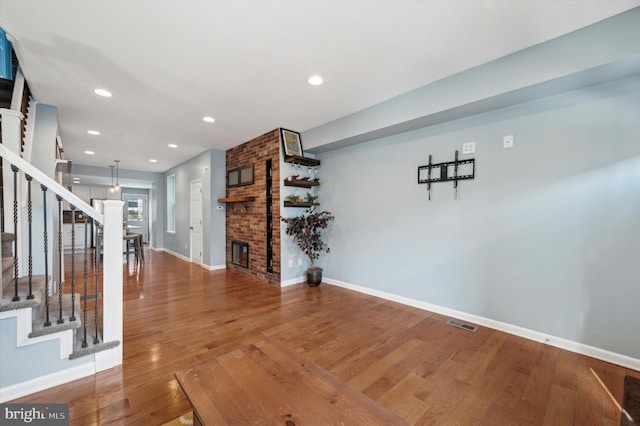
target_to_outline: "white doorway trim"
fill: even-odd
[[[190,186],[190,258],[191,262],[201,265],[203,264],[203,243],[202,220],[203,215],[202,192],[202,179],[199,179],[191,181]]]

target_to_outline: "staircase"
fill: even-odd
[[[73,331],[73,342],[72,351],[68,356],[70,360],[116,347],[120,341],[103,342],[101,328],[102,321],[101,298],[100,292],[96,290],[95,281],[90,285],[91,280],[87,280],[84,293],[58,291],[58,295],[52,294],[54,289],[49,289],[49,282],[52,278],[45,279],[45,275],[35,275],[18,278],[18,282],[15,286],[14,272],[16,259],[13,255],[13,251],[15,240],[15,234],[2,232],[2,299],[0,299],[0,312],[22,309],[27,309],[31,311],[31,330],[28,334],[28,338],[32,338],[51,335],[68,330]],[[95,265],[90,271],[87,264],[88,278],[95,269]]]
[[[50,149],[41,147],[23,146],[25,127],[36,128],[25,124],[25,114],[15,109],[0,109],[1,136],[0,153],[3,171],[2,206],[5,212],[0,250],[2,258],[0,297],[0,403],[99,372],[122,364],[122,275],[123,271],[122,244],[122,201],[107,201],[101,214],[28,161],[26,154],[31,149]],[[77,241],[73,232],[70,253],[64,253],[62,230],[62,206],[65,201],[100,228],[102,235],[94,251],[86,241]],[[26,108],[26,102],[21,102],[20,108]],[[51,153],[56,149],[52,140]]]

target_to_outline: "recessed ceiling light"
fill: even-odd
[[[100,96],[105,97],[111,97],[112,95],[112,93],[105,89],[101,89],[99,88],[94,90],[94,93]]]
[[[178,148],[178,145],[176,144],[168,144],[168,147],[173,148]]]
[[[152,159],[154,158],[150,159],[149,158],[149,162],[156,163],[159,161],[156,159]]]
[[[206,123],[211,123],[215,122],[215,118],[209,116],[205,116],[204,118],[203,116],[203,121],[208,122]]]
[[[321,76],[317,75],[313,75],[308,79],[308,83],[311,85],[316,86],[323,84],[323,79]]]
[[[85,154],[89,155],[93,155],[96,153],[92,151],[84,151]]]
[[[100,132],[96,130],[88,130],[87,133],[93,135],[100,135]]]

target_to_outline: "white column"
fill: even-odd
[[[101,371],[122,364],[123,356],[123,261],[122,253],[123,235],[123,208],[124,202],[120,200],[105,200],[104,204],[103,255],[103,303],[104,307],[103,336],[103,342],[118,340],[122,343],[113,350],[96,353],[96,371]]]

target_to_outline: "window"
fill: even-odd
[[[128,221],[144,221],[143,211],[144,213],[144,201],[141,199],[128,199],[127,202],[127,215]]]
[[[167,192],[166,196],[167,202],[167,232],[174,233],[176,232],[175,217],[175,174],[167,176],[166,188]]]

